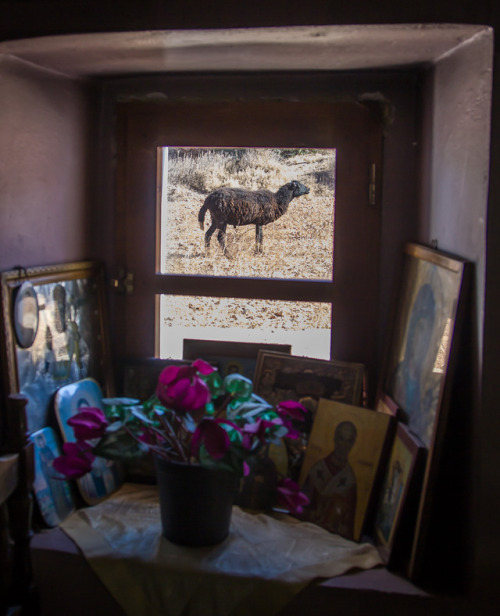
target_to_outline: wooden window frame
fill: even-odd
[[[380,121],[369,106],[354,102],[317,102],[260,100],[256,101],[193,102],[180,100],[167,103],[126,103],[118,105],[117,230],[117,262],[122,269],[134,273],[134,292],[116,298],[117,330],[124,332],[118,352],[123,357],[147,357],[157,354],[159,337],[157,329],[159,296],[164,294],[327,302],[332,304],[331,357],[339,360],[363,362],[370,373],[375,364],[379,307],[380,200],[380,174],[382,155],[382,129]],[[158,148],[163,146],[206,147],[244,147],[337,148],[334,256],[332,281],[259,279],[161,274],[159,260],[160,227],[156,223],[159,213],[159,163]]]

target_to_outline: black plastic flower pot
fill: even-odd
[[[159,491],[160,509],[163,536],[174,544],[195,547],[212,545],[222,542],[229,535],[232,508],[239,481],[237,475],[230,472],[211,469],[202,466],[171,462],[160,457],[155,458]]]

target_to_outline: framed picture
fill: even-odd
[[[458,342],[472,264],[462,259],[415,244],[409,244],[405,246],[402,284],[395,308],[393,321],[394,325],[379,389],[391,398],[399,408],[399,418],[422,442],[428,451],[416,526],[416,532],[408,574],[414,579],[419,575],[432,503],[432,499],[446,427],[453,369],[456,362]]]
[[[301,518],[314,523],[332,532],[356,541],[360,540],[372,505],[375,483],[377,479],[379,467],[391,430],[393,420],[389,415],[332,400],[320,399],[303,464],[299,482],[304,493],[308,495],[310,502]]]
[[[36,502],[42,518],[47,526],[54,527],[58,525],[70,515],[76,508],[69,481],[53,469],[52,465],[55,458],[61,455],[58,437],[52,428],[46,427],[31,434],[30,439],[34,445],[34,475],[33,488]]]
[[[363,364],[346,362],[315,359],[283,354],[278,352],[260,351],[258,355],[254,383],[254,389],[256,393],[273,405],[284,399],[307,400],[312,399],[316,404],[320,398],[336,400],[349,404],[361,404],[363,395],[364,368]]]
[[[424,460],[425,450],[420,440],[413,436],[403,424],[399,423],[395,435],[382,484],[374,518],[374,534],[375,542],[385,564],[394,564],[395,542],[398,537],[398,532],[402,526],[400,522],[403,515],[412,516],[414,512],[407,506],[409,502],[408,495],[410,491],[415,492],[420,486],[415,485],[415,480],[418,475],[415,471],[419,469]],[[408,538],[411,542],[413,537],[399,537],[400,544],[408,545]]]
[[[35,432],[50,424],[50,411],[53,394],[59,387],[86,377],[95,378],[108,393],[111,388],[111,375],[105,318],[104,275],[102,266],[95,262],[79,262],[70,264],[11,270],[0,274],[1,325],[0,330],[0,358],[2,369],[4,394],[21,393],[28,398],[27,413],[28,431]]]
[[[405,256],[402,286],[398,300],[389,350],[387,358],[382,389],[400,408],[403,422],[429,447],[432,443],[443,397],[444,385],[449,366],[450,352],[456,324],[457,310],[464,280],[465,261],[449,257],[430,249],[409,243],[405,248]]]
[[[103,409],[102,392],[98,383],[94,379],[88,378],[77,382],[66,385],[57,390],[54,402],[56,416],[64,442],[76,440],[73,429],[66,421],[81,409],[88,406]],[[92,471],[76,481],[80,493],[84,501],[90,506],[103,500],[120,487],[123,481],[120,469],[116,463],[109,460],[97,457],[93,462]]]
[[[254,381],[255,376],[255,372],[259,351],[274,352],[284,353],[290,355],[291,351],[291,345],[285,344],[253,343],[247,343],[227,341],[185,339],[183,343],[183,358],[193,360],[200,358],[205,360],[218,366],[222,377],[224,377],[228,374],[237,372]]]
[[[145,402],[155,392],[159,375],[166,366],[174,364],[179,365],[188,365],[190,362],[183,360],[179,360],[152,358],[135,358],[131,359],[125,359],[122,365],[122,385],[120,389],[120,396],[135,398]]]
[[[364,367],[362,364],[336,361],[329,361],[288,355],[276,352],[259,351],[254,382],[254,392],[272,405],[287,399],[299,401],[311,412],[306,423],[298,423],[294,426],[301,432],[302,438],[295,440],[285,440],[289,454],[288,467],[288,475],[297,482],[303,462],[309,436],[320,398],[340,401],[348,404],[361,405],[363,397]]]
[[[397,418],[399,411],[399,407],[390,396],[388,396],[385,392],[381,392],[377,399],[376,406],[376,410],[379,412],[385,413]]]

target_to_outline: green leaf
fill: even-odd
[[[228,406],[228,409],[236,409],[243,403],[248,401],[252,396],[253,388],[253,384],[251,380],[239,374],[230,374],[224,378],[224,385],[226,392],[231,395],[232,399]]]
[[[224,383],[220,374],[217,370],[202,377],[205,382],[209,388],[213,398],[217,398],[224,393]]]
[[[215,459],[210,456],[203,445],[201,445],[199,453],[199,460],[201,465],[207,468],[223,470],[240,474],[242,474],[243,468],[242,461],[228,453],[221,459]]]
[[[122,429],[124,425],[124,421],[118,420],[109,424],[106,429],[106,433],[110,433],[115,432]]]
[[[149,425],[156,425],[158,422],[151,419],[144,413],[142,407],[140,406],[135,406],[130,409],[131,414],[138,419],[143,423]]]
[[[136,459],[144,456],[148,450],[147,446],[137,441],[125,430],[120,430],[113,432],[106,432],[97,445],[93,449],[95,455],[108,459],[116,461],[124,461]]]
[[[106,406],[114,407],[115,406],[131,406],[139,404],[140,400],[134,398],[122,397],[115,397],[113,398],[103,398],[102,401]]]

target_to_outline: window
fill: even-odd
[[[273,148],[191,148],[163,147],[157,152],[162,159],[160,226],[160,272],[164,274],[304,280],[332,280],[335,170],[335,149]],[[331,318],[331,303],[166,295],[161,295],[158,330],[160,357],[182,358],[184,338],[292,345],[293,354],[321,358],[330,358]],[[222,238],[224,249],[218,240],[219,226],[211,235],[211,211],[202,208],[206,197],[221,224],[228,223]],[[261,228],[262,238],[258,241],[256,224],[245,224],[265,215],[271,222]],[[198,226],[199,212],[202,216],[203,233]],[[205,246],[205,233],[210,243]],[[229,187],[221,193],[220,187]]]
[[[207,103],[177,102],[162,104],[122,104],[119,114],[118,222],[118,263],[134,276],[134,292],[117,300],[125,335],[122,352],[123,356],[173,355],[164,327],[174,322],[200,328],[194,317],[200,315],[215,328],[214,337],[241,340],[240,317],[248,321],[261,312],[276,323],[275,331],[298,315],[317,311],[323,345],[320,356],[370,363],[374,357],[378,294],[379,209],[370,197],[370,184],[379,181],[373,170],[380,168],[381,128],[367,107],[354,103],[263,101]],[[300,174],[304,185],[309,177],[310,194],[295,198],[297,208],[317,205],[321,189],[331,204],[330,213],[321,215],[331,237],[323,242],[313,224],[314,217],[298,223],[289,212],[263,229],[263,258],[254,255],[255,225],[226,229],[227,247],[233,259],[225,257],[217,240],[217,230],[211,238],[210,257],[206,256],[196,214],[208,193],[220,182],[216,172],[225,160],[233,169],[248,163],[256,175],[260,164],[262,176],[253,182],[241,181],[240,177],[220,176],[221,183],[259,189],[267,185],[274,191],[297,170],[308,165],[310,175]],[[181,158],[217,176],[194,189],[179,180]],[[298,272],[290,269],[286,259],[296,256],[299,235],[310,252],[303,257],[310,267]],[[267,261],[266,250],[274,247],[273,241],[282,243],[274,264]],[[261,332],[266,327],[259,325],[255,329]],[[207,215],[205,232],[211,218]]]

